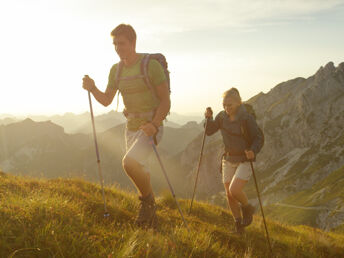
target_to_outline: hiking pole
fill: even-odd
[[[200,168],[203,155],[204,143],[205,143],[206,131],[208,122],[208,118],[207,118],[205,123],[205,127],[203,136],[201,149],[200,154],[198,165],[196,176],[194,187],[191,203],[189,211],[189,214],[191,214],[191,213],[193,202],[195,195],[197,184]]]
[[[94,118],[92,105],[90,91],[88,91],[88,95],[90,110],[92,125],[93,129],[93,133],[95,145],[97,159],[98,171],[101,185],[103,201],[104,203],[104,216],[105,218],[110,216],[110,214],[108,212],[106,205],[106,201],[105,197],[104,188],[103,184],[104,184],[100,163],[100,159],[98,147],[96,135],[96,132]]]
[[[252,160],[250,160],[250,163],[255,184],[257,192],[257,194],[259,202],[262,215],[264,223],[266,234],[266,235],[268,242],[270,251],[273,256],[273,252],[272,249],[269,235],[267,227],[265,218],[262,204],[259,191],[256,177],[253,165]]]
[[[159,162],[164,175],[168,184],[173,197],[174,198],[178,208],[179,212],[186,227],[188,231],[189,232],[190,232],[186,221],[184,217],[178,202],[177,200],[171,184],[166,172],[166,171],[160,158],[160,156],[154,143],[153,137],[150,137],[150,144],[151,144]]]

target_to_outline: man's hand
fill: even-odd
[[[153,124],[149,122],[150,123],[147,123],[141,126],[140,129],[141,130],[145,133],[146,136],[152,136],[157,133],[158,130],[157,129]]]
[[[255,156],[255,153],[251,150],[245,150],[245,153],[248,160],[254,160]]]
[[[86,74],[83,78],[83,87],[84,89],[89,91],[91,92],[96,88],[94,80],[92,79],[87,75]]]
[[[211,108],[212,107],[207,107],[205,113],[204,114],[206,119],[211,118],[213,116],[213,112]]]

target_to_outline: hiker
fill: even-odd
[[[257,153],[259,152],[263,144],[263,136],[253,116],[247,111],[245,106],[242,102],[239,92],[236,88],[231,88],[223,94],[223,110],[213,119],[213,113],[210,107],[205,112],[205,116],[208,120],[206,131],[206,135],[212,135],[220,129],[225,147],[225,152],[222,158],[222,179],[225,188],[229,206],[235,220],[235,233],[244,233],[244,228],[252,223],[253,215],[255,208],[249,203],[246,195],[242,190],[250,178],[251,174],[250,160],[255,161]],[[245,129],[251,138],[250,144],[245,135]]]
[[[137,225],[142,226],[152,226],[156,221],[156,205],[150,179],[150,175],[145,166],[149,155],[154,151],[151,145],[152,137],[156,145],[161,139],[163,131],[163,121],[167,115],[170,109],[170,92],[166,72],[160,63],[154,59],[148,59],[146,66],[142,65],[147,55],[136,53],[136,33],[132,26],[124,24],[119,24],[111,33],[115,49],[120,59],[120,62],[112,66],[109,74],[107,87],[104,93],[97,88],[94,82],[89,76],[85,75],[83,79],[83,88],[91,92],[98,102],[105,106],[111,105],[117,90],[122,94],[123,101],[125,108],[123,112],[127,119],[125,135],[126,145],[126,152],[123,158],[122,164],[125,171],[139,191],[140,209],[136,221]],[[148,78],[144,76],[142,69],[146,69]]]

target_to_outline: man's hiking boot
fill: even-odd
[[[240,218],[236,218],[235,221],[235,229],[229,233],[233,234],[237,234],[235,235],[239,234],[240,235],[244,233],[245,231],[244,227],[242,223],[242,219]]]
[[[138,216],[135,222],[138,226],[147,227],[155,227],[156,225],[157,220],[156,215],[156,206],[154,197],[151,193],[149,195],[143,198],[144,197],[139,197],[140,202],[140,208]]]
[[[244,227],[248,226],[252,223],[253,217],[254,211],[255,213],[255,207],[250,204],[248,204],[246,205],[241,207],[242,211],[243,219],[243,223],[242,223]]]

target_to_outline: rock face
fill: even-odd
[[[297,78],[279,84],[267,93],[261,93],[246,101],[253,106],[257,116],[257,122],[263,130],[265,135],[265,144],[258,158],[256,166],[265,204],[272,204],[276,202],[287,202],[288,198],[304,190],[310,189],[313,185],[329,176],[332,172],[344,165],[344,62],[336,67],[330,62],[321,68],[312,76],[308,78]],[[223,190],[218,174],[222,149],[221,135],[217,134],[208,139],[205,148],[205,156],[200,174],[201,179],[199,189],[215,194]],[[194,173],[198,160],[201,138],[197,137],[186,149],[181,156],[180,162],[187,171],[189,175]],[[316,220],[316,226],[328,229],[343,222],[343,216],[339,216],[337,221],[330,220],[330,212],[318,212]],[[255,198],[255,191],[251,180],[246,188],[250,198]],[[333,202],[328,202],[327,206],[330,211],[333,207]],[[340,199],[342,207],[344,207],[344,199]],[[338,206],[338,199],[335,204]]]

